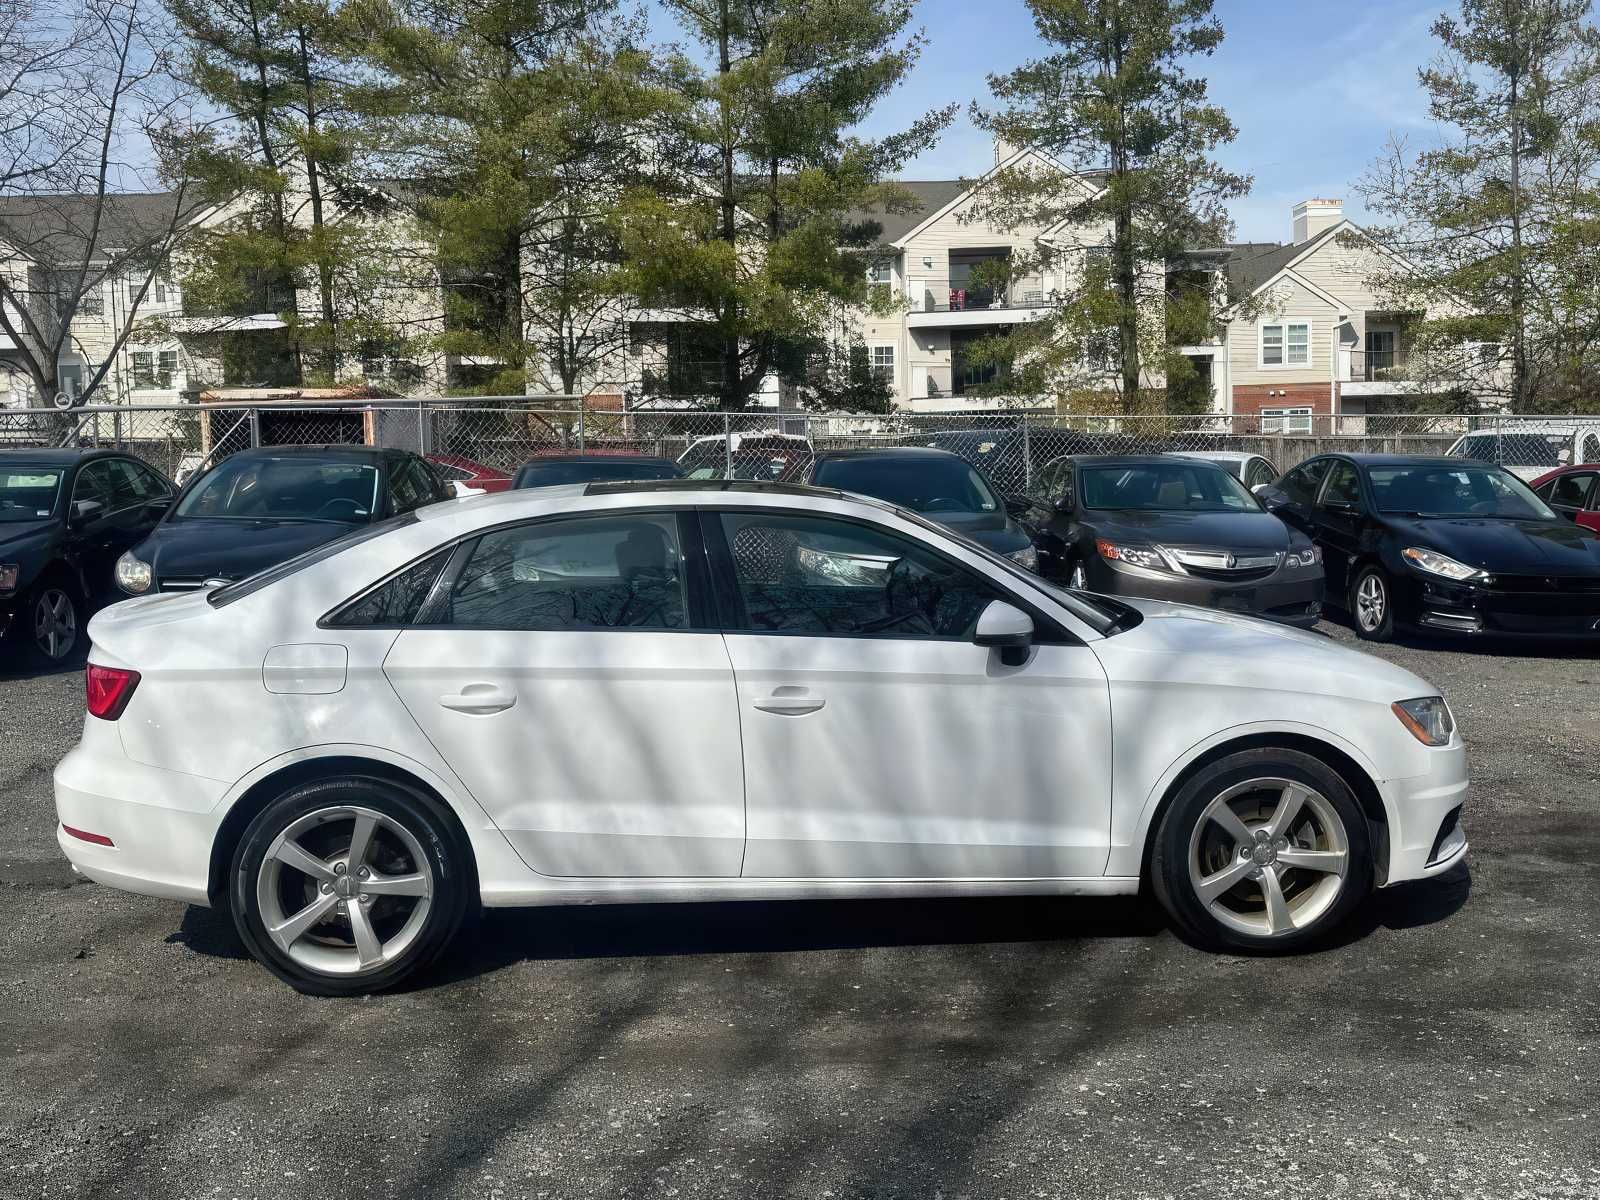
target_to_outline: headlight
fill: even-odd
[[[1103,539],[1096,539],[1096,550],[1105,559],[1143,568],[1178,573],[1182,572],[1159,547],[1144,547],[1124,545]]]
[[[120,589],[130,594],[138,595],[148,591],[153,582],[153,571],[151,565],[137,558],[130,551],[123,554],[115,564],[115,581]]]
[[[1011,561],[1031,572],[1038,572],[1038,556],[1037,549],[1031,544],[1006,556]]]
[[[1291,550],[1285,555],[1284,566],[1289,567],[1308,567],[1318,564],[1322,561],[1322,553],[1319,546],[1314,545],[1298,550]]]
[[[10,595],[17,589],[20,571],[20,565],[15,563],[0,564],[0,595]]]
[[[1392,703],[1391,709],[1410,733],[1425,745],[1437,747],[1449,744],[1454,727],[1452,715],[1441,696],[1432,696]]]
[[[1422,571],[1460,582],[1484,581],[1490,578],[1489,573],[1481,569],[1468,566],[1440,553],[1426,548],[1408,547],[1402,551],[1402,557],[1411,565]]]

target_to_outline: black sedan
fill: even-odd
[[[126,593],[188,591],[249,576],[377,520],[452,497],[450,489],[424,459],[408,452],[364,446],[279,446],[240,451],[190,479],[160,525],[116,563],[116,583]]]
[[[1271,510],[1315,539],[1325,555],[1330,593],[1349,611],[1359,637],[1388,641],[1401,626],[1445,633],[1600,639],[1600,534],[1559,517],[1514,474],[1497,465],[1464,459],[1377,455],[1325,455],[1297,466],[1263,491],[1262,498]]]
[[[113,565],[120,554],[155,528],[173,499],[173,486],[150,467],[131,456],[111,451],[66,449],[30,450],[0,451],[0,633],[9,630],[33,655],[49,663],[66,659],[77,645],[91,604],[111,590]]]
[[[1043,573],[1078,589],[1185,603],[1245,613],[1305,628],[1317,622],[1325,589],[1320,555],[1308,537],[1293,531],[1263,508],[1243,484],[1220,466],[1199,460],[1149,456],[1069,456],[1047,466],[1035,480],[1033,521]]]
[[[1005,556],[1029,570],[1037,569],[1037,555],[1027,530],[1012,520],[1001,497],[981,472],[951,451],[930,448],[890,447],[874,449],[818,452],[809,470],[807,482],[879,499],[919,513],[962,534],[995,553]]]
[[[516,473],[512,487],[518,489],[591,482],[671,479],[684,477],[686,472],[670,459],[637,455],[605,454],[545,455],[525,462]]]

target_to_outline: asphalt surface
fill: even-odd
[[[54,844],[49,772],[81,724],[80,678],[73,672],[0,681],[0,1196],[7,1197],[1052,1197],[1600,1197],[1600,656],[1551,649],[1463,652],[1422,645],[1381,651],[1439,685],[1451,701],[1473,753],[1469,869],[1377,895],[1339,946],[1306,956],[1246,959],[1191,950],[1139,901],[1023,900],[725,905],[490,913],[474,943],[415,991],[357,1002],[303,999],[245,958],[229,924],[211,912],[74,882]]]

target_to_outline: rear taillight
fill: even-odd
[[[98,718],[114,721],[123,713],[140,679],[139,672],[89,663],[86,670],[86,697],[88,712]]]

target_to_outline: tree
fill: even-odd
[[[205,140],[192,125],[188,96],[169,73],[170,30],[145,0],[79,0],[29,28],[25,59],[34,65],[0,102],[8,166],[0,196],[0,332],[13,342],[6,364],[27,374],[34,396],[46,402],[65,390],[78,405],[94,397],[138,324],[142,306],[210,197],[193,179],[193,150]],[[96,317],[106,335],[92,347],[80,343],[73,326],[79,314]],[[77,388],[65,388],[64,359],[75,354],[84,361],[65,368],[79,374]],[[20,128],[12,104],[36,106]],[[108,284],[117,302],[107,307]]]
[[[1009,266],[1013,275],[1065,262],[1071,281],[1047,318],[1019,327],[988,351],[1013,363],[1011,387],[1058,391],[1110,377],[1124,407],[1134,407],[1158,374],[1172,378],[1192,369],[1174,347],[1204,339],[1211,319],[1205,303],[1166,307],[1166,264],[1195,247],[1223,243],[1231,226],[1225,204],[1249,191],[1250,178],[1224,170],[1211,155],[1235,136],[1235,128],[1220,107],[1208,103],[1205,80],[1188,75],[1185,61],[1212,53],[1224,35],[1208,0],[1027,0],[1039,34],[1052,53],[988,81],[1000,107],[973,106],[974,120],[1006,144],[1035,148],[1090,182],[1086,187],[1026,159],[987,178],[974,211],[1001,225],[1033,225],[1047,232],[1035,257],[1020,256]]]
[[[1458,15],[1440,17],[1433,25],[1439,53],[1419,74],[1434,120],[1446,131],[1442,145],[1416,153],[1397,139],[1359,188],[1380,221],[1367,231],[1398,257],[1373,281],[1398,309],[1427,311],[1413,335],[1428,372],[1525,411],[1562,406],[1592,391],[1600,375],[1600,118],[1600,37],[1587,21],[1588,0],[1462,0]]]
[[[885,179],[950,121],[954,107],[928,113],[903,133],[869,140],[850,133],[907,74],[922,51],[922,36],[906,33],[912,14],[911,0],[663,0],[699,54],[673,53],[662,65],[662,82],[676,99],[654,136],[655,148],[670,167],[655,190],[635,192],[624,207],[627,284],[646,307],[675,310],[702,324],[720,360],[713,401],[723,409],[742,409],[771,373],[802,383],[808,355],[837,306],[868,301],[866,271],[878,228],[849,214],[872,205],[903,206],[909,199]]]

